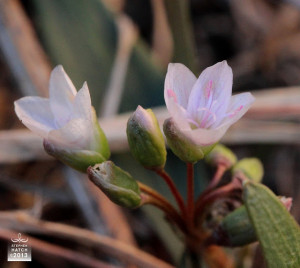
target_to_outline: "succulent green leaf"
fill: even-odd
[[[297,223],[277,197],[274,194],[270,189],[263,185],[249,180],[250,181],[245,181],[243,186],[244,190],[243,198],[251,221],[254,227],[258,239],[261,245],[269,268],[300,268],[300,229]]]
[[[129,208],[134,208],[139,206],[141,202],[140,191],[139,187],[136,181],[132,177],[129,173],[116,166],[113,162],[107,161],[101,164],[98,164],[92,167],[89,167],[88,172],[89,179],[98,187],[102,190],[111,201],[121,206]]]

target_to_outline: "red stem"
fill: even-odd
[[[187,163],[187,216],[188,222],[192,225],[193,225],[194,211],[194,164],[190,163]]]
[[[217,198],[224,197],[230,194],[233,190],[238,189],[242,188],[241,187],[240,181],[237,179],[233,179],[231,182],[221,187],[211,191],[204,196],[203,197],[200,203],[196,204],[195,213],[196,216],[201,218],[201,216],[203,213],[206,206],[216,200]]]
[[[155,170],[155,171],[158,175],[162,177],[167,184],[175,199],[180,209],[181,213],[183,216],[186,215],[186,211],[184,201],[180,193],[176,187],[173,181],[166,171],[163,169],[159,169],[161,170]]]
[[[210,182],[206,189],[206,191],[213,189],[220,181],[227,168],[225,165],[221,164],[220,163],[217,167],[217,169],[214,176]]]
[[[219,164],[213,178],[212,179],[207,187],[201,194],[198,198],[195,206],[198,207],[201,202],[202,202],[203,198],[217,186],[226,170],[226,166],[222,164]]]

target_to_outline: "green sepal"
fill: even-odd
[[[140,191],[139,187],[135,179],[133,179],[131,175],[115,165],[112,161],[107,161],[88,168],[88,175],[90,180],[105,193],[108,198],[113,202],[123,207],[131,208],[135,208],[139,206],[141,202]]]
[[[247,212],[246,207],[243,205],[238,208],[229,214],[223,219],[218,227],[214,232],[212,236],[215,243],[219,245],[231,247],[237,247],[246,245],[251,243],[257,241],[257,239],[254,228],[251,222]]]
[[[94,127],[94,139],[92,142],[91,147],[90,145],[91,150],[95,151],[102,155],[105,159],[105,160],[109,159],[110,155],[111,155],[109,146],[108,141],[105,135],[105,134],[100,126],[94,107],[92,107],[92,116]]]
[[[184,136],[176,126],[176,125],[172,118],[169,118],[164,121],[163,130],[167,140],[168,145],[175,155],[179,158],[184,162],[189,163],[195,163],[200,160],[213,149],[216,143],[211,145],[205,146],[196,145],[191,141]]]
[[[232,169],[232,172],[233,176],[241,177],[245,178],[252,180],[256,182],[261,182],[262,178],[263,178],[264,172],[263,166],[260,160],[256,158],[244,158],[236,163]]]
[[[236,156],[230,149],[225,146],[221,144],[217,144],[212,150],[211,152],[207,154],[205,158],[206,162],[213,166],[216,166],[220,164],[224,165],[229,169],[234,165],[235,165],[237,161],[237,157]]]
[[[152,169],[160,169],[164,167],[166,160],[166,153],[167,155],[164,139],[157,120],[152,110],[150,109],[145,110],[139,105],[137,109],[129,119],[127,125],[127,136],[130,149],[132,154],[137,161],[142,165],[147,168]]]
[[[94,151],[86,150],[79,150],[59,148],[55,146],[46,140],[45,139],[43,143],[45,151],[50,155],[54,157],[62,162],[67,165],[77,170],[82,172],[86,172],[88,167],[95,164],[104,162],[106,159],[99,153]]]
[[[243,198],[251,221],[255,229],[256,235],[261,245],[269,268],[300,268],[300,229],[298,224],[285,207],[269,188],[259,183],[247,180],[243,184]]]

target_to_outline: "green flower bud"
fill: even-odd
[[[243,205],[232,212],[225,217],[222,221],[219,226],[214,232],[212,236],[213,242],[219,245],[232,247],[236,247],[243,246],[256,241],[257,239],[254,229],[252,225],[245,206]]]
[[[166,151],[164,139],[157,120],[154,114],[151,109],[144,110],[140,105],[133,114],[129,119],[127,125],[127,137],[131,152],[136,160],[141,163],[145,167],[151,169],[156,169],[163,168],[165,164],[166,160]]]
[[[205,146],[196,145],[183,135],[176,126],[172,118],[169,118],[164,121],[163,130],[165,135],[167,139],[168,144],[173,153],[183,161],[189,163],[194,163],[202,159],[208,153],[213,149],[216,144]]]
[[[220,165],[220,164],[224,165],[229,169],[237,162],[237,158],[233,152],[228,148],[225,146],[221,144],[217,144],[212,150],[206,157],[205,160],[210,164],[214,166]]]
[[[106,160],[100,153],[94,151],[88,150],[71,149],[58,147],[46,140],[45,139],[43,143],[45,151],[50,155],[56,158],[65,164],[77,170],[82,172],[86,172],[87,168],[92,165],[103,162]]]
[[[242,177],[252,180],[256,182],[261,182],[264,173],[263,166],[260,160],[256,158],[245,158],[235,163],[237,164],[233,167],[232,172],[233,176]]]
[[[136,181],[132,177],[131,175],[115,165],[112,161],[107,161],[88,168],[88,175],[90,180],[105,193],[108,198],[113,202],[121,206],[129,208],[135,208],[139,206],[141,202],[140,191],[139,187]]]

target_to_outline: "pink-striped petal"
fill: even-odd
[[[247,92],[248,93],[242,93],[235,95],[231,97],[229,105],[227,111],[224,115],[222,120],[218,121],[215,122],[214,127],[218,128],[222,127],[226,125],[231,125],[238,121],[248,110],[255,100],[255,99],[251,93]]]
[[[227,108],[230,98],[232,91],[232,84],[233,78],[232,69],[228,65],[225,60],[205,69],[201,74],[194,85],[190,95],[187,109],[190,114],[197,117],[197,110],[200,108],[205,108],[209,109],[216,114],[221,114],[225,112]],[[201,118],[198,118],[200,122]]]
[[[186,67],[182,64],[178,63],[173,63],[168,65],[168,71],[165,79],[164,92],[164,96],[167,107],[169,107],[170,100],[177,103],[185,109],[187,108],[187,106],[191,90],[197,79],[193,73]]]

